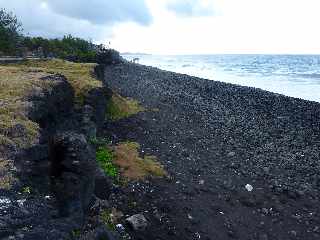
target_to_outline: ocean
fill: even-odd
[[[124,54],[123,57],[129,61],[135,58],[140,58],[139,63],[144,65],[156,67],[161,69],[208,79],[240,85],[254,87],[289,96],[313,101],[320,102],[320,55],[155,55],[133,54]]]

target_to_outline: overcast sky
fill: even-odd
[[[111,41],[111,46],[121,51],[156,53],[165,54],[199,54],[222,53],[307,53],[320,54],[320,33],[319,29],[320,17],[320,0],[314,0],[89,0],[0,0],[0,6],[15,12],[24,24],[25,32],[31,35],[39,35],[49,37],[58,37],[68,33],[100,43],[106,43]]]

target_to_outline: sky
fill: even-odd
[[[201,54],[246,53],[291,54],[320,54],[320,33],[319,28],[320,16],[319,12],[320,6],[320,0],[89,0],[67,0],[0,0],[0,7],[13,11],[23,23],[25,32],[31,36],[60,37],[65,34],[70,34],[90,40],[97,43],[106,43],[111,42],[111,46],[121,52],[140,52],[158,54]]]

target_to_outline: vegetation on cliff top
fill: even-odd
[[[89,63],[75,63],[58,59],[51,60],[42,61],[36,60],[32,60],[24,61],[18,65],[24,69],[32,69],[48,73],[56,73],[64,75],[73,88],[75,92],[76,103],[82,104],[89,91],[95,88],[102,87],[102,82],[98,80],[94,77],[94,68],[97,64]]]
[[[44,73],[38,72],[31,72],[27,70],[24,70],[19,67],[8,67],[0,66],[0,140],[0,146],[9,146],[26,147],[32,144],[37,138],[39,128],[37,124],[28,119],[27,114],[28,103],[26,99],[33,89],[39,89],[50,86],[50,82],[39,79],[44,76]]]
[[[90,90],[98,87],[102,87],[102,82],[93,77],[93,72],[95,64],[84,64],[76,63],[60,60],[50,60],[44,61],[34,60],[30,60],[17,64],[12,64],[5,66],[0,66],[0,145],[14,145],[18,147],[26,147],[33,144],[38,135],[39,126],[28,119],[27,114],[29,105],[26,99],[36,90],[49,89],[54,83],[40,79],[46,75],[58,73],[64,75],[74,89],[77,103],[81,104]]]
[[[0,56],[4,55],[17,56],[28,56],[44,58],[51,57],[63,59],[70,61],[77,62],[111,64],[109,63],[118,62],[122,60],[118,52],[103,45],[104,44],[98,45],[94,44],[90,41],[85,40],[71,35],[63,36],[62,38],[48,39],[41,37],[31,37],[23,35],[22,30],[23,32],[22,24],[15,15],[14,13],[8,12],[4,9],[0,9]]]
[[[37,142],[39,134],[39,125],[28,118],[28,111],[31,106],[27,98],[35,91],[42,91],[42,89],[51,89],[53,83],[49,81],[41,79],[43,77],[49,75],[42,72],[33,71],[30,69],[24,69],[18,66],[0,66],[0,156],[3,158],[0,158],[0,189],[9,189],[15,180],[12,174],[13,165],[12,162],[5,158],[7,157],[8,151],[15,151],[16,149],[29,147]]]

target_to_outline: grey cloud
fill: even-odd
[[[115,22],[130,21],[134,21],[144,25],[148,25],[151,22],[152,18],[144,0],[79,0],[75,1],[65,0],[46,0],[49,6],[56,12],[65,16],[86,20],[94,24],[103,24]]]
[[[211,2],[208,6],[201,4],[201,0],[174,0],[170,2],[169,2],[167,6],[170,11],[174,12],[178,15],[184,17],[198,17],[216,15],[216,12],[214,11],[213,2]]]
[[[94,0],[88,1],[79,0],[75,1],[67,0],[6,0],[0,0],[0,6],[14,12],[22,22],[26,33],[28,33],[32,36],[41,36],[53,38],[69,34],[87,39],[92,39],[97,41],[101,41],[110,37],[112,33],[112,25],[117,22],[130,21],[134,21],[143,24],[148,24],[151,20],[151,16],[143,0],[129,1],[126,5],[124,0]]]

